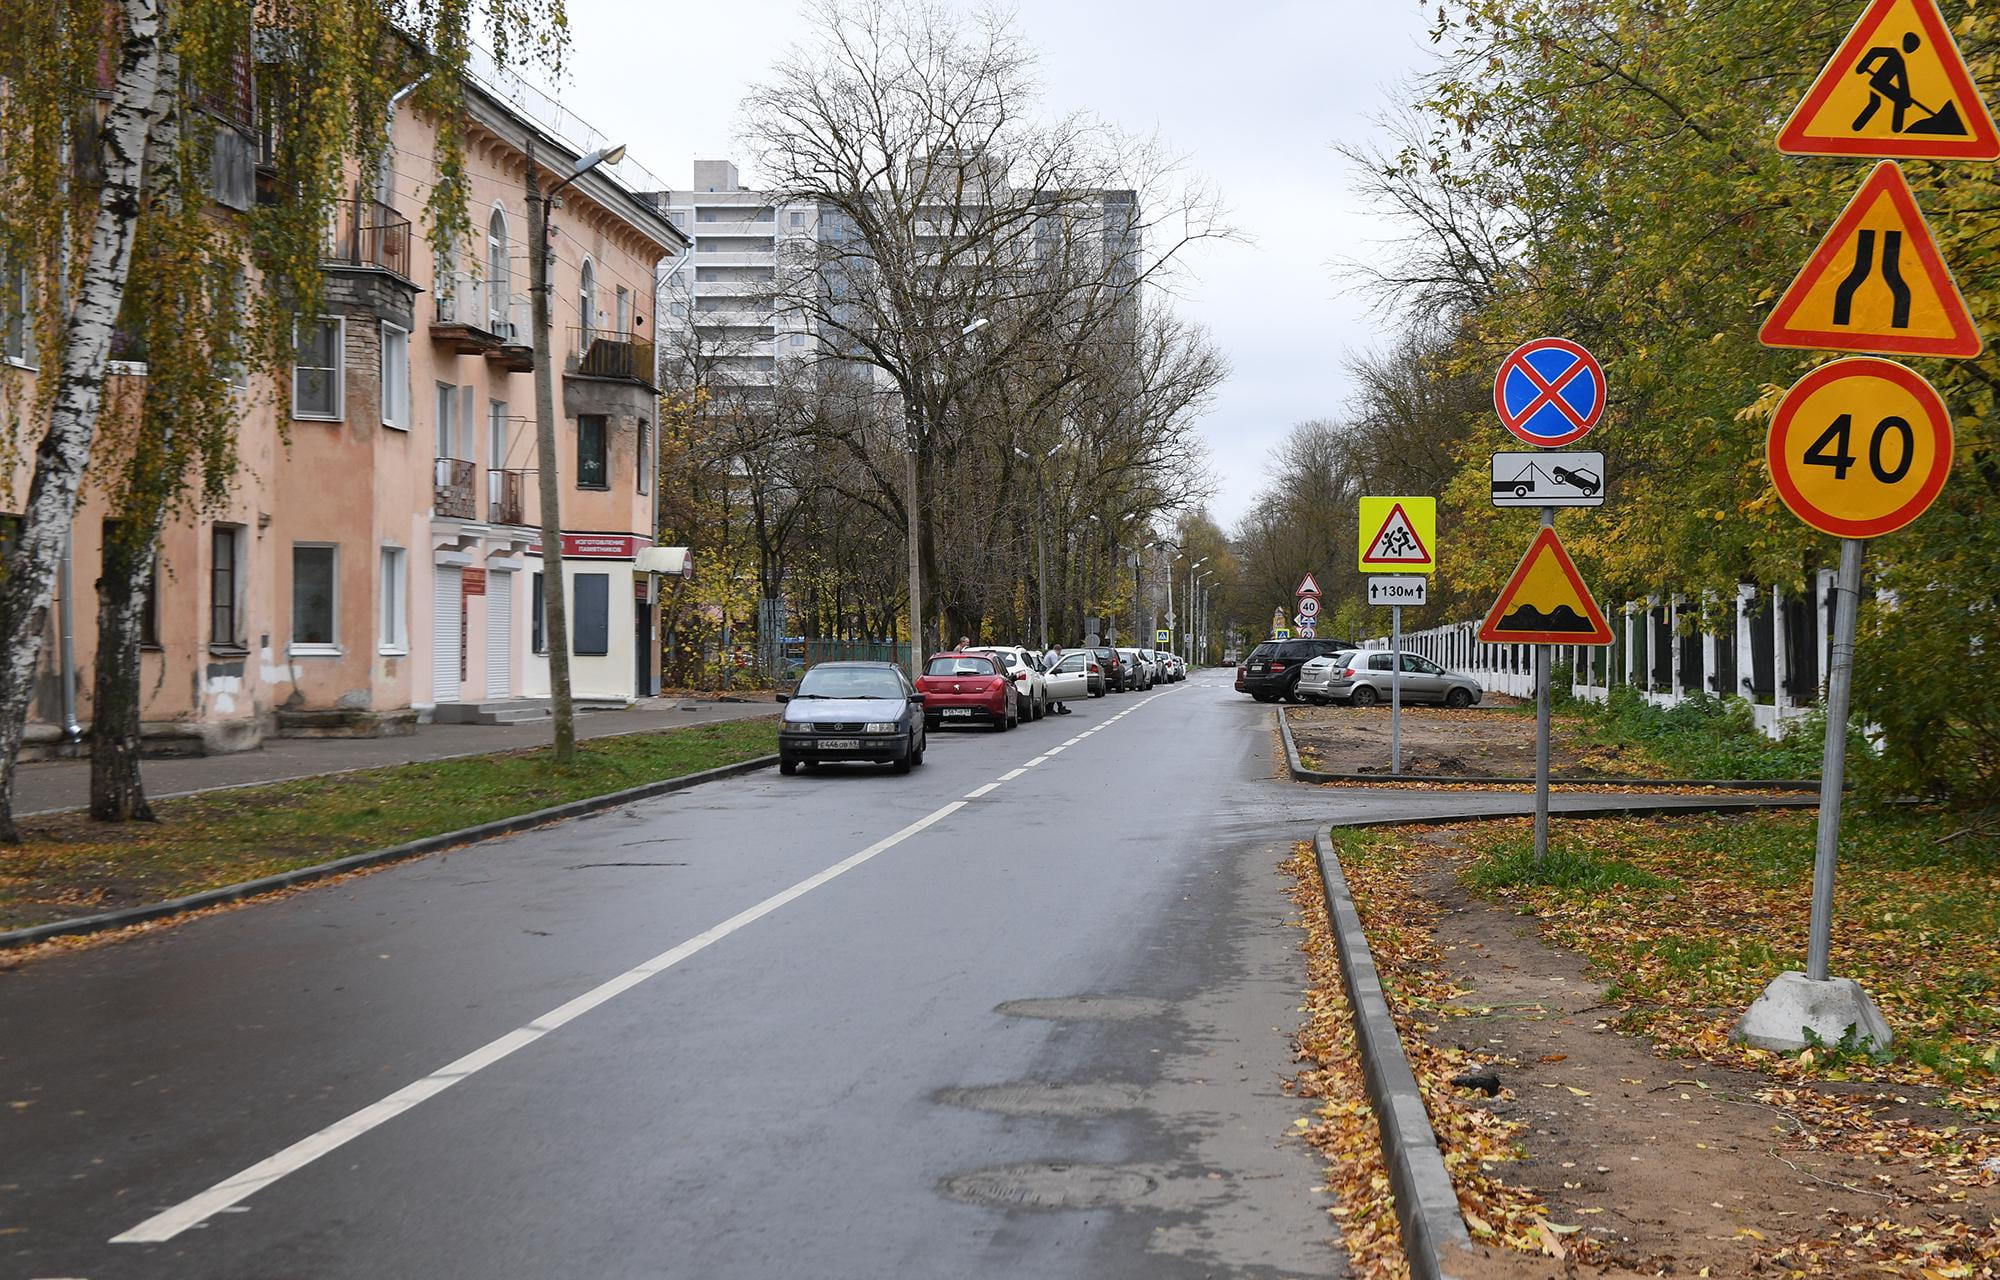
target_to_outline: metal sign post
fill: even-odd
[[[1537,714],[1536,771],[1536,793],[1534,827],[1535,862],[1539,865],[1546,861],[1549,835],[1550,781],[1551,693],[1550,689],[1552,645],[1538,643],[1535,647],[1535,667]],[[1551,505],[1541,509],[1541,523],[1543,528],[1552,530],[1555,510]]]
[[[1400,731],[1401,621],[1401,604],[1392,606],[1391,732],[1391,776],[1401,775]]]
[[[1860,538],[1843,538],[1841,560],[1836,583],[1835,630],[1829,653],[1825,742],[1819,810],[1809,939],[1807,977],[1814,981],[1827,981],[1829,974],[1830,939],[1839,833],[1844,786],[1845,760],[1864,543]]]

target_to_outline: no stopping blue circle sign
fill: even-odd
[[[1606,379],[1600,364],[1584,347],[1563,338],[1542,338],[1519,346],[1502,364],[1494,385],[1494,405],[1503,425],[1523,442],[1542,448],[1561,447],[1587,435],[1603,415],[1606,399]]]

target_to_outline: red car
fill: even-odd
[[[995,658],[985,653],[946,652],[931,656],[924,674],[916,682],[917,691],[923,695],[926,729],[933,730],[945,725],[980,723],[990,724],[1002,731],[1016,727],[1020,718],[1020,701],[1015,685],[1002,673]]]

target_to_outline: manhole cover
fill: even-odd
[[[1144,1019],[1164,1015],[1170,1007],[1167,1001],[1147,997],[1096,995],[1080,995],[1068,997],[1032,998],[1006,1002],[997,1007],[997,1012],[1010,1016],[1056,1020],[1100,1020],[1123,1021]]]
[[[1008,1208],[1061,1209],[1104,1207],[1131,1202],[1153,1191],[1158,1183],[1149,1176],[1113,1166],[1060,1162],[1031,1162],[983,1169],[949,1177],[943,1184],[945,1193],[959,1200]]]
[[[1083,1117],[1133,1109],[1138,1105],[1143,1092],[1135,1086],[1113,1083],[1058,1084],[1025,1082],[941,1090],[935,1097],[939,1103],[1017,1116]]]

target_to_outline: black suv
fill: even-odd
[[[1238,670],[1236,690],[1251,694],[1258,702],[1297,701],[1296,688],[1301,668],[1310,659],[1356,648],[1354,644],[1332,639],[1266,641],[1255,647]]]

